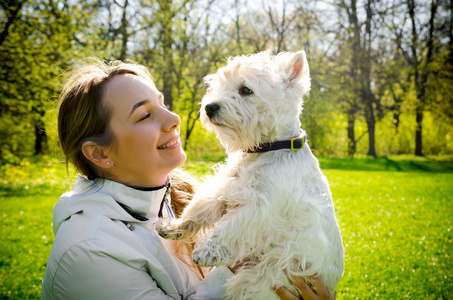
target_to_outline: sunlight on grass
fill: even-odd
[[[47,156],[31,159],[23,158],[19,165],[5,164],[0,167],[0,196],[8,195],[53,194],[55,190],[66,190],[70,189],[76,178],[76,174],[73,167],[69,166],[68,172],[66,169],[66,164],[54,158]]]
[[[345,251],[345,273],[337,288],[338,294],[337,299],[450,299],[453,292],[452,232],[453,224],[453,208],[451,204],[453,191],[453,173],[449,159],[442,165],[424,160],[421,169],[414,170],[418,164],[412,164],[406,159],[391,158],[391,165],[401,171],[384,171],[389,165],[385,157],[376,161],[367,159],[341,160],[334,158],[320,158],[321,166],[331,185],[337,217],[342,234]],[[34,161],[24,161],[18,166],[1,166],[0,199],[1,203],[0,220],[0,299],[39,299],[41,282],[53,241],[51,209],[63,191],[70,189],[75,180],[74,170],[70,169],[69,176],[66,175],[65,165],[47,157]],[[211,172],[215,163],[198,158],[189,160],[184,167],[196,176],[202,176]],[[360,171],[352,170],[355,164]]]
[[[43,277],[48,256],[50,252],[54,237],[52,229],[52,207],[56,199],[56,195],[49,197],[10,197],[0,198],[2,205],[2,209],[0,217],[2,241],[0,243],[0,280],[1,284],[0,291],[0,295],[9,299],[40,299],[41,283]]]
[[[453,174],[446,174],[364,171],[324,170],[330,182],[335,204],[336,211],[342,234],[345,248],[345,271],[344,276],[338,287],[339,298],[354,299],[450,299],[453,289],[452,239],[453,209],[451,204],[453,189]]]

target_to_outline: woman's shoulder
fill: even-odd
[[[94,298],[110,289],[119,292],[110,299],[126,299],[130,296],[123,296],[129,288],[125,284],[124,276],[129,276],[129,284],[139,289],[151,289],[154,280],[150,275],[150,269],[159,269],[159,261],[138,241],[127,227],[121,221],[113,220],[99,214],[93,214],[89,211],[72,215],[70,219],[63,222],[58,232],[48,260],[42,289],[49,295],[63,295],[61,299],[68,298],[64,295],[77,295],[81,299]],[[135,283],[142,278],[143,283]],[[93,289],[92,293],[88,293],[87,289]],[[102,299],[107,297],[102,296],[97,298]],[[109,287],[105,286],[108,282]],[[84,289],[80,290],[81,285]]]
[[[73,215],[67,220],[63,222],[58,231],[55,239],[49,259],[49,265],[55,264],[55,269],[62,264],[74,264],[74,267],[78,267],[83,268],[87,266],[111,260],[120,261],[129,266],[138,269],[144,268],[144,265],[148,263],[149,259],[147,252],[143,251],[143,246],[130,232],[126,225],[120,221],[110,219],[100,214],[94,214],[88,211],[84,211]]]
[[[89,211],[82,211],[71,216],[61,224],[56,234],[52,250],[56,255],[61,257],[69,252],[78,252],[83,253],[94,252],[98,252],[107,250],[111,251],[118,248],[127,251],[129,241],[124,239],[121,226],[125,224],[119,224],[115,221],[101,214],[97,214]]]

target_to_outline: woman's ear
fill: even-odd
[[[87,141],[82,144],[82,152],[87,159],[97,166],[103,168],[110,168],[114,167],[113,162],[110,161],[110,157],[106,154],[103,147],[97,144],[92,141]]]

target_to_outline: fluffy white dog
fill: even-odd
[[[304,52],[287,52],[272,56],[269,51],[229,59],[227,66],[219,69],[217,73],[207,76],[208,91],[202,101],[201,122],[207,129],[215,131],[228,153],[227,163],[221,167],[213,177],[204,182],[180,218],[169,223],[159,222],[155,226],[163,237],[175,239],[193,239],[201,229],[205,233],[197,242],[192,255],[195,262],[202,266],[232,265],[243,264],[238,272],[228,281],[226,299],[279,299],[272,289],[273,284],[285,286],[297,295],[297,290],[292,287],[287,276],[303,276],[320,275],[329,291],[333,292],[343,273],[343,247],[327,180],[321,172],[318,162],[307,145],[305,132],[300,129],[299,117],[302,110],[302,96],[308,94],[310,87],[309,67]]]

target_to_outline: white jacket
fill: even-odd
[[[79,176],[73,191],[63,194],[53,209],[53,226],[55,239],[45,273],[42,288],[42,299],[97,299],[189,299],[197,297],[204,298],[219,299],[224,292],[223,285],[232,274],[227,267],[216,268],[200,283],[194,274],[174,256],[169,254],[169,250],[152,225],[156,219],[165,191],[165,187],[154,191],[140,191],[107,179],[102,183],[97,183]],[[134,212],[148,217],[149,221],[139,221],[126,211],[118,202],[127,206]]]

